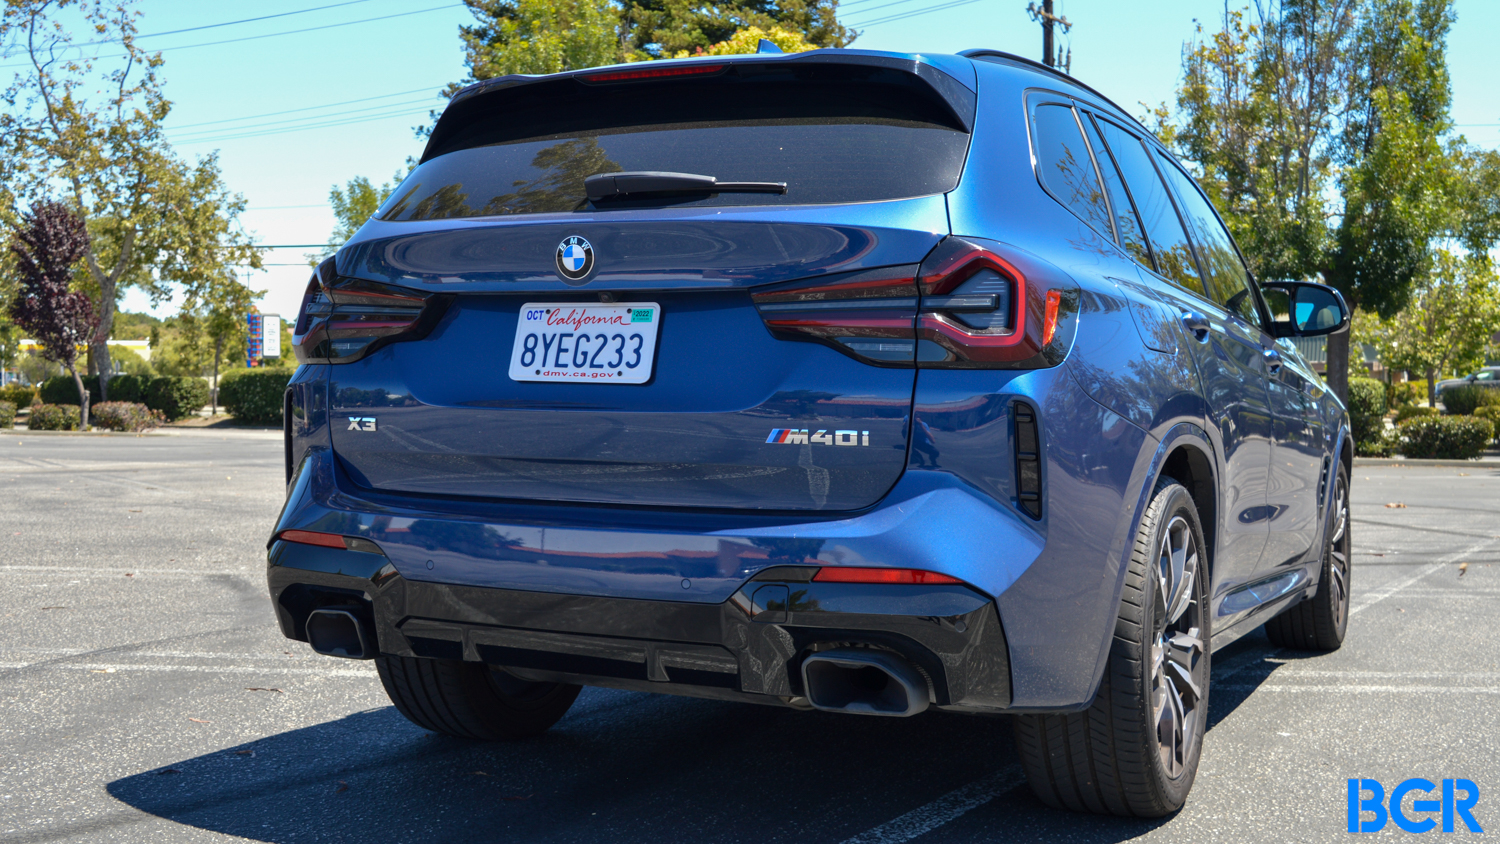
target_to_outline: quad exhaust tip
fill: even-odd
[[[307,638],[313,650],[324,655],[355,659],[373,659],[377,654],[373,632],[352,612],[346,609],[324,608],[311,612],[306,623]]]
[[[888,652],[859,648],[840,648],[813,654],[802,662],[802,678],[808,701],[818,710],[895,717],[908,717],[925,711],[929,702],[928,683],[920,672],[903,658]]]

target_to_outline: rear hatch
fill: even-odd
[[[422,161],[371,221],[310,286],[295,344],[307,360],[328,360],[333,449],[350,481],[369,489],[400,494],[658,506],[792,510],[852,510],[873,504],[898,480],[906,461],[914,372],[917,263],[948,233],[944,193],[956,186],[968,148],[973,91],[926,63],[883,57],[800,57],[652,65],[530,80],[510,79],[458,95],[439,122]],[[584,180],[614,173],[612,195]],[[703,178],[753,185],[747,189],[703,187]]]

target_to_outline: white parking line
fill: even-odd
[[[45,574],[74,577],[83,576],[102,576],[119,577],[128,573],[136,577],[175,576],[205,577],[210,576],[242,576],[252,573],[249,567],[236,570],[196,570],[192,569],[134,568],[63,567],[49,566],[4,565],[0,569],[0,574]]]
[[[1295,693],[1312,692],[1325,694],[1330,692],[1362,694],[1366,693],[1449,694],[1471,694],[1494,695],[1500,694],[1500,687],[1409,685],[1301,684],[1240,684],[1220,687],[1225,690],[1262,692],[1291,692]]]
[[[1025,779],[1019,765],[1011,765],[865,832],[848,839],[841,844],[894,844],[911,840],[948,823],[1022,784]]]
[[[1378,588],[1349,610],[1349,615],[1352,616],[1390,597],[1400,590],[1417,582],[1474,554],[1495,544],[1493,540],[1487,540],[1470,546],[1463,550],[1424,567],[1415,573],[1394,583]]]
[[[293,668],[224,665],[220,666],[125,663],[56,663],[45,665],[45,669],[123,674],[133,672],[169,672],[223,674],[285,674],[342,677],[372,677],[377,674],[373,665],[366,668]],[[0,669],[24,669],[36,663],[0,663]]]

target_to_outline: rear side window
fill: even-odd
[[[1088,148],[1085,143],[1073,110],[1069,105],[1044,104],[1034,107],[1032,118],[1036,167],[1043,184],[1053,196],[1091,226],[1113,241],[1114,237],[1109,218],[1109,211]]]
[[[1086,117],[1082,122],[1095,153],[1095,158],[1107,189],[1113,211],[1113,217],[1120,244],[1137,262],[1148,268],[1153,268],[1152,261],[1144,233],[1120,175],[1092,119]]]
[[[732,68],[719,77],[620,84],[589,84],[568,78],[479,95],[462,105],[463,116],[441,140],[441,150],[414,170],[377,214],[392,221],[660,207],[828,204],[888,200],[944,193],[956,187],[968,149],[969,133],[938,96],[908,74],[870,68],[824,65],[757,75],[753,69]],[[589,202],[583,184],[588,175],[623,171],[660,171],[710,176],[722,181],[787,183],[787,193],[678,194]]]
[[[1157,271],[1186,289],[1208,299],[1205,287],[1198,271],[1187,235],[1177,215],[1170,197],[1141,141],[1108,121],[1100,121],[1100,127],[1128,186],[1153,249]]]
[[[1259,326],[1261,321],[1250,290],[1248,273],[1242,263],[1229,235],[1206,200],[1191,179],[1176,165],[1163,157],[1161,167],[1174,187],[1184,215],[1190,222],[1202,265],[1210,280],[1216,301],[1251,324]]]

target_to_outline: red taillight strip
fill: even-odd
[[[963,584],[962,580],[943,574],[923,570],[896,568],[853,567],[822,567],[813,578],[814,582],[888,584],[945,585]]]
[[[276,538],[283,541],[326,547],[342,549],[348,548],[342,535],[303,530],[283,530]]]
[[[684,66],[598,73],[583,75],[576,78],[586,82],[610,82],[710,74],[722,71],[727,65],[721,64],[698,66]]]
[[[892,297],[913,297],[917,295],[915,265],[909,265],[861,273],[856,277],[834,282],[814,282],[791,288],[784,288],[752,294],[752,300],[758,305],[762,304]]]

